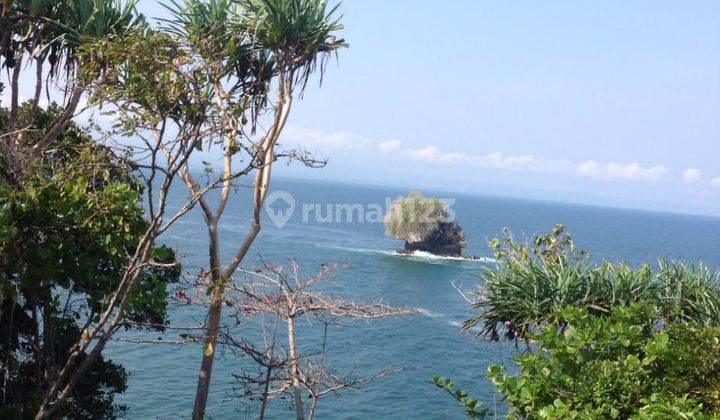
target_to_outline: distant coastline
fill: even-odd
[[[720,214],[698,213],[693,213],[634,207],[626,207],[604,204],[570,201],[523,197],[512,195],[506,195],[487,193],[477,193],[457,191],[451,189],[445,190],[432,188],[421,188],[422,192],[436,196],[445,197],[449,195],[504,200],[511,202],[524,202],[564,206],[574,206],[598,209],[606,209],[616,211],[625,211],[633,213],[647,213],[677,217],[703,218],[720,221]],[[401,193],[417,187],[406,185],[395,185],[360,181],[356,180],[329,180],[324,178],[293,176],[283,174],[275,177],[276,187],[278,182],[305,183],[316,183],[320,185],[349,185],[360,188],[367,187],[386,190],[390,193]]]

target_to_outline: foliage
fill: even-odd
[[[634,269],[625,264],[604,262],[597,265],[590,264],[588,253],[577,249],[562,225],[556,225],[551,234],[537,237],[530,243],[518,243],[506,230],[504,238],[490,241],[499,265],[482,271],[483,286],[476,306],[482,311],[463,325],[468,329],[480,326],[479,334],[497,341],[502,333],[510,340],[527,340],[527,352],[514,358],[520,370],[519,376],[508,375],[503,367],[495,365],[489,368],[488,376],[505,396],[511,407],[510,418],[701,418],[720,414],[720,364],[716,358],[720,347],[720,295],[719,274],[702,265],[689,266],[679,262],[661,261],[654,271],[648,264]],[[459,402],[474,400],[461,391],[455,391],[446,387]]]
[[[484,268],[482,272],[482,287],[476,307],[482,310],[463,325],[467,330],[481,325],[480,335],[497,340],[502,332],[508,339],[522,340],[533,330],[543,325],[559,322],[558,312],[569,305],[584,308],[592,315],[608,315],[614,306],[626,306],[634,302],[645,301],[660,308],[660,317],[665,322],[692,322],[703,325],[720,326],[720,272],[713,272],[702,264],[690,266],[680,262],[660,261],[657,270],[645,265],[635,269],[625,264],[604,262],[598,265],[588,263],[588,253],[577,250],[562,226],[558,224],[550,235],[536,237],[532,244],[519,244],[507,232],[505,238],[491,241],[491,245],[499,261],[497,266]]]
[[[194,90],[188,76],[181,70],[181,64],[190,59],[180,42],[162,31],[144,28],[132,32],[121,38],[111,38],[93,43],[84,48],[80,54],[84,59],[86,72],[93,74],[106,70],[103,78],[92,86],[92,102],[102,104],[108,103],[122,112],[114,112],[116,134],[131,136],[136,125],[151,127],[161,124],[163,119],[167,118],[173,121],[204,121],[207,110],[208,94],[201,89]],[[203,73],[197,70],[191,77],[206,79]],[[130,114],[129,118],[119,118],[125,113]]]
[[[239,93],[246,105],[252,105],[254,112],[266,104],[270,81],[276,76],[285,74],[293,84],[298,84],[304,87],[320,62],[320,75],[324,74],[324,67],[329,54],[347,46],[343,39],[338,39],[334,34],[343,28],[335,14],[337,6],[328,11],[325,0],[243,0],[239,1],[221,0],[190,0],[180,5],[173,1],[171,6],[167,6],[173,17],[165,21],[167,31],[187,43],[188,49],[196,54],[212,74],[209,79],[216,80],[225,77],[232,77],[229,93]]]
[[[18,184],[5,183],[4,168],[0,166],[0,316],[3,328],[0,343],[3,377],[0,417],[25,417],[35,412],[43,397],[48,382],[57,375],[72,347],[87,334],[87,325],[96,322],[110,295],[114,292],[137,242],[146,229],[140,198],[140,188],[129,168],[109,150],[95,143],[84,130],[71,123],[54,145],[43,157],[33,161],[28,175]],[[122,412],[124,407],[113,404],[113,394],[125,391],[126,374],[121,366],[99,357],[79,382],[62,414],[79,418],[111,417]],[[156,329],[166,322],[167,284],[178,280],[179,273],[171,250],[159,247],[154,254],[169,266],[146,268],[128,302],[121,325],[130,328],[146,325]],[[60,109],[52,107],[32,115],[32,125],[38,129],[28,136],[41,136],[49,123],[54,120]],[[21,119],[28,121],[29,103],[21,108]]]
[[[17,339],[33,342],[33,351],[44,380],[33,383],[45,392],[37,417],[79,415],[78,407],[66,406],[66,396],[76,388],[118,327],[145,324],[160,328],[164,320],[165,285],[177,275],[173,267],[174,255],[168,250],[151,251],[156,238],[197,204],[211,225],[211,276],[218,287],[233,275],[260,228],[259,212],[269,185],[271,164],[282,156],[311,165],[317,163],[304,152],[275,150],[295,97],[302,94],[310,76],[319,68],[321,77],[328,57],[346,44],[334,34],[342,28],[334,9],[327,9],[325,0],[190,0],[171,3],[171,18],[161,27],[152,27],[135,11],[136,0],[21,0],[4,2],[0,14],[0,66],[9,70],[9,110],[0,117],[0,132],[7,141],[0,142],[2,190],[2,269],[8,286],[1,297],[10,299],[13,314],[17,308],[32,313],[34,325],[43,325],[43,330]],[[254,219],[247,238],[224,269],[218,255],[216,230],[235,179],[255,173]],[[77,129],[70,123],[80,109],[85,94],[90,107],[107,105],[116,119],[108,137],[133,140],[115,146],[124,153],[119,157],[83,139],[83,147],[65,142]],[[187,162],[193,151],[220,144],[223,151],[223,174],[201,186],[189,173]],[[50,363],[53,318],[69,318],[76,321],[75,345],[58,353],[54,363]],[[192,195],[178,211],[165,219],[167,193],[173,180],[181,177]],[[214,292],[206,338],[214,344],[223,300],[221,286]],[[38,112],[43,85],[48,93],[52,87],[63,93],[63,106],[48,113]],[[25,70],[34,68],[35,89],[30,104],[19,111],[20,86],[26,77]],[[221,201],[213,213],[203,195],[220,186]],[[266,114],[272,121],[263,135],[256,136],[257,120]],[[145,184],[147,215],[139,205],[140,182]],[[212,354],[199,376],[209,383]],[[133,179],[127,161],[144,171]],[[196,407],[196,416],[203,416],[204,402]],[[207,385],[202,385],[197,394],[207,394]],[[108,384],[109,395],[116,391]]]
[[[436,198],[425,197],[419,192],[413,191],[407,197],[401,196],[393,201],[391,209],[384,219],[386,230],[386,235],[412,242],[417,242],[421,241],[427,237],[439,227],[440,223],[446,220],[448,216],[448,208],[447,204]]]
[[[339,3],[328,11],[327,0],[241,0],[240,3],[244,9],[244,25],[253,37],[258,46],[272,54],[281,72],[288,72],[296,76],[296,82],[304,86],[315,71],[319,61],[321,78],[329,54],[349,45],[342,39],[338,39],[334,34],[343,28],[336,13]]]
[[[38,62],[38,69],[45,63],[50,65],[49,78],[59,77],[63,69],[68,80],[72,80],[76,70],[83,64],[78,55],[78,51],[86,45],[110,37],[121,37],[134,28],[143,24],[144,18],[135,11],[136,0],[69,0],[65,1],[43,0],[21,0],[7,2],[0,15],[1,38],[0,53],[3,59],[2,66],[13,69],[26,54]],[[94,77],[101,75],[97,72]]]
[[[592,316],[586,308],[568,308],[558,312],[558,318],[564,322],[547,326],[539,333],[530,335],[542,351],[530,352],[514,357],[521,372],[517,375],[508,375],[503,367],[494,365],[489,368],[488,377],[496,384],[511,406],[510,417],[531,418],[697,418],[720,414],[720,360],[716,357],[720,349],[720,329],[688,324],[658,325],[656,321],[659,314],[657,308],[645,303],[638,303],[623,307],[615,307],[607,317]]]

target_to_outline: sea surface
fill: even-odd
[[[341,325],[329,327],[326,337],[326,363],[337,375],[367,376],[387,368],[403,369],[364,385],[320,400],[317,419],[428,419],[463,418],[462,411],[450,397],[429,383],[436,374],[451,377],[459,387],[503,413],[504,405],[485,376],[489,364],[509,364],[518,350],[508,342],[490,343],[459,331],[458,326],[475,312],[456,289],[473,290],[478,286],[481,267],[494,264],[486,242],[508,228],[519,238],[549,232],[554,224],[563,223],[580,248],[588,250],[594,260],[624,261],[630,264],[655,263],[660,257],[705,263],[714,268],[720,268],[720,218],[660,213],[428,191],[422,193],[453,200],[452,207],[470,245],[466,252],[486,258],[476,261],[458,261],[423,255],[404,257],[393,254],[402,242],[385,236],[378,211],[384,211],[387,201],[409,190],[369,186],[286,179],[274,179],[269,198],[272,212],[293,213],[281,228],[273,224],[269,213],[263,213],[264,226],[242,268],[252,269],[268,262],[278,266],[295,260],[307,276],[318,272],[322,263],[340,263],[350,265],[320,287],[324,292],[361,301],[381,300],[392,305],[417,308],[420,314],[365,322],[342,320]],[[128,391],[116,399],[129,407],[127,418],[188,418],[192,410],[202,347],[190,344],[136,344],[114,341],[106,352],[107,357],[123,364],[129,372]],[[227,348],[220,348],[215,365],[207,414],[211,418],[257,418],[258,402],[237,396],[244,393],[233,375],[253,366]],[[207,234],[201,213],[194,211],[182,218],[161,240],[176,250],[189,279],[202,267],[207,267]],[[221,252],[226,262],[236,250],[249,226],[249,187],[238,187],[220,224]],[[324,325],[309,318],[298,321],[300,349],[309,354],[322,348]],[[206,309],[200,306],[173,304],[171,318],[172,325],[196,325],[202,322]],[[255,341],[262,337],[259,322],[250,321],[233,329],[233,333]],[[293,418],[287,399],[272,402],[269,418]],[[126,336],[136,338],[178,340],[178,331]],[[175,207],[186,197],[180,188],[172,195]],[[348,207],[353,205],[352,220],[348,220]]]

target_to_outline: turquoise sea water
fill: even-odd
[[[264,227],[243,267],[251,268],[267,261],[277,265],[295,259],[307,274],[315,273],[323,262],[346,263],[350,265],[323,288],[330,293],[360,300],[382,300],[393,305],[418,307],[420,315],[378,320],[371,323],[347,321],[328,332],[327,362],[338,373],[352,372],[356,376],[368,375],[385,368],[400,367],[404,370],[374,381],[357,390],[350,390],[321,400],[317,415],[319,419],[416,418],[427,419],[462,418],[462,412],[448,396],[428,383],[435,374],[452,377],[459,386],[493,406],[493,388],[484,377],[488,364],[508,362],[516,350],[510,343],[477,341],[459,331],[457,326],[474,312],[453,287],[453,282],[468,290],[477,284],[478,269],[489,262],[452,261],[425,257],[400,257],[391,254],[402,242],[385,237],[382,223],[358,222],[357,211],[351,223],[344,214],[330,222],[317,222],[314,212],[302,209],[319,203],[321,220],[328,218],[327,204],[360,204],[366,211],[370,202],[384,207],[387,199],[409,191],[399,189],[278,179],[274,182],[272,191],[287,191],[296,199],[293,215],[282,229],[275,227],[264,213]],[[453,208],[470,244],[469,253],[488,257],[487,240],[500,234],[504,226],[521,237],[549,231],[555,223],[564,223],[580,248],[589,250],[593,259],[621,260],[635,265],[667,257],[692,262],[702,261],[714,268],[720,267],[720,218],[701,217],[422,191],[427,194],[454,199]],[[129,406],[128,418],[185,418],[191,414],[201,350],[197,345],[141,345],[113,341],[106,355],[124,365],[130,373],[129,390],[117,400]],[[214,369],[208,413],[211,418],[256,418],[258,406],[235,396],[237,388],[233,375],[248,363],[221,348]],[[207,263],[207,243],[205,226],[199,213],[187,214],[162,240],[176,249],[189,276]],[[240,186],[221,224],[222,252],[226,262],[240,243],[249,223],[247,190]],[[301,321],[299,345],[309,353],[319,348],[323,330],[320,324]],[[204,307],[173,306],[171,321],[177,325],[199,324],[205,315]],[[287,401],[279,400],[273,403],[270,418],[292,418]],[[257,338],[259,327],[251,322],[236,329],[234,333]],[[289,207],[279,199],[273,209],[288,211]],[[163,339],[177,339],[173,333],[165,333]],[[178,190],[176,200],[184,198]]]

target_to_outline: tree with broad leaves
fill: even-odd
[[[82,365],[85,370],[67,394],[63,404],[57,406],[52,415],[79,418],[115,417],[126,409],[114,403],[113,395],[125,391],[127,375],[121,366],[98,355],[92,359],[77,345],[89,341],[92,325],[98,322],[108,296],[116,290],[132,251],[147,228],[140,204],[141,186],[134,177],[132,168],[126,165],[106,147],[96,144],[86,131],[70,122],[49,151],[27,169],[20,188],[8,183],[0,183],[0,336],[0,373],[0,418],[26,418],[34,415],[71,354],[76,354],[77,362],[70,367],[67,374],[74,376]],[[113,329],[138,329],[162,330],[167,321],[167,286],[178,280],[179,272],[171,249],[155,247],[152,251],[160,266],[148,266],[139,272],[138,286],[131,292],[123,315]],[[33,131],[26,134],[28,140],[42,137],[62,111],[58,106],[44,110],[29,102],[19,106],[18,118],[32,125]],[[0,158],[0,174],[6,173],[8,162]],[[0,108],[0,118],[8,118],[9,110]]]

